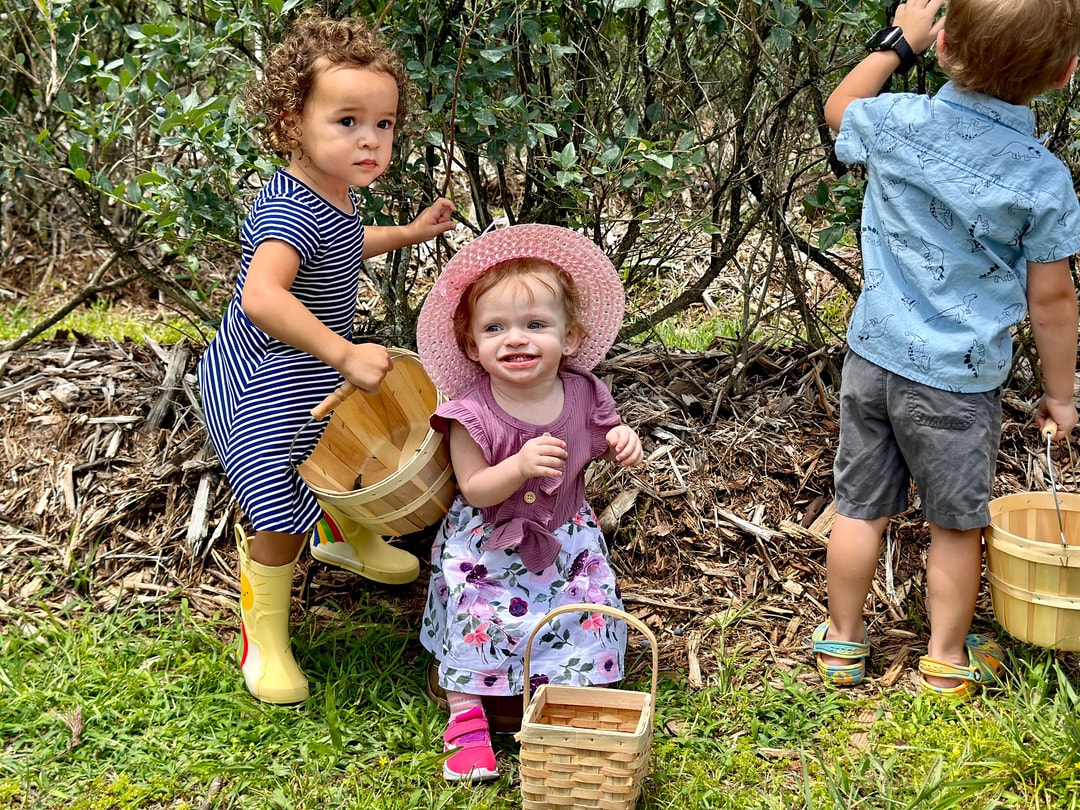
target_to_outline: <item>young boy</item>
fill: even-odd
[[[916,483],[930,528],[927,580],[931,635],[919,669],[922,690],[964,700],[1004,671],[1001,649],[994,641],[969,633],[981,580],[981,531],[987,524],[1001,425],[1000,393],[1013,356],[1010,328],[1028,312],[1046,386],[1034,416],[1040,430],[1051,418],[1058,426],[1053,438],[1064,438],[1078,421],[1073,396],[1077,349],[1077,302],[1068,257],[1080,250],[1080,209],[1069,172],[1033,135],[1034,116],[1028,105],[1040,91],[1064,87],[1075,69],[1080,48],[1080,0],[950,0],[946,17],[937,18],[945,0],[911,0],[898,6],[893,27],[879,32],[866,44],[871,53],[835,88],[824,109],[827,122],[837,133],[836,155],[847,164],[865,164],[868,179],[860,229],[865,284],[851,318],[841,393],[841,434],[834,470],[837,512],[827,557],[829,619],[814,631],[816,668],[827,683],[847,686],[861,681],[870,649],[861,613],[877,564],[881,537],[890,517],[907,509],[909,479]],[[937,60],[951,79],[935,96],[878,93],[893,72],[907,69],[935,40]]]

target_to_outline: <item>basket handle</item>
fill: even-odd
[[[651,683],[650,691],[653,706],[655,703],[658,675],[659,659],[655,636],[649,628],[638,618],[622,610],[607,605],[586,603],[574,603],[558,607],[546,613],[536,624],[527,639],[523,664],[524,683],[523,696],[523,711],[528,708],[531,698],[531,683],[530,660],[533,640],[543,626],[559,615],[574,612],[602,613],[625,621],[639,631],[648,640],[652,656]]]
[[[344,381],[340,387],[330,394],[309,412],[313,420],[321,421],[359,389],[348,381]],[[415,356],[407,350],[388,346],[387,351],[392,360],[405,356]]]

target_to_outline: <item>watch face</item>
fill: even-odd
[[[866,46],[869,51],[890,50],[894,47],[895,43],[902,37],[902,28],[895,26],[879,30],[867,41]]]

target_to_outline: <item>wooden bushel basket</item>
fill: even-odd
[[[1058,493],[1063,529],[1059,528],[1052,492],[1025,492],[994,499],[990,503],[991,521],[985,532],[988,576],[995,618],[1010,635],[1028,644],[1067,651],[1080,651],[1080,495]],[[1067,545],[1061,544],[1062,531]]]
[[[654,635],[640,620],[618,609],[596,604],[569,604],[550,611],[537,624],[527,640],[524,661],[524,714],[517,738],[520,743],[519,773],[524,810],[586,809],[595,810],[634,810],[649,766],[657,685],[658,653]],[[647,638],[652,654],[651,692],[645,693],[606,688],[541,685],[530,700],[530,657],[532,642],[540,628],[556,616],[571,612],[599,612],[627,621]]]
[[[332,516],[349,518],[377,535],[396,537],[423,529],[438,522],[447,512],[456,493],[446,439],[429,426],[430,416],[444,399],[427,376],[416,353],[394,350],[394,366],[385,377],[377,395],[356,391],[334,408],[330,422],[311,456],[299,466],[299,472],[322,506]]]

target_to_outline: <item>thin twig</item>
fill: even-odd
[[[487,6],[482,2],[477,8],[471,21],[469,29],[462,41],[459,51],[454,80],[454,87],[451,101],[449,122],[448,126],[449,132],[447,155],[447,165],[440,194],[441,197],[447,195],[452,175],[453,154],[455,146],[456,112],[459,95],[459,84],[464,62],[465,54],[469,41],[475,30],[481,15]]]

